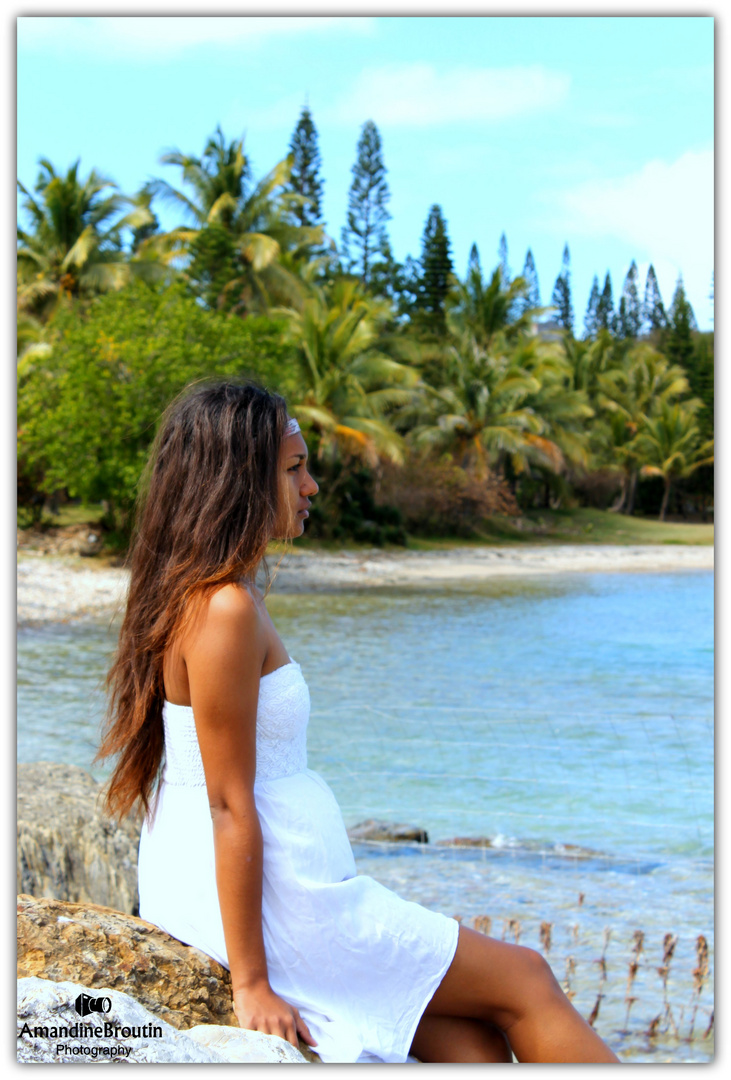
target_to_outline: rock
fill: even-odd
[[[229,971],[194,947],[185,945],[145,920],[98,905],[72,903],[20,895],[18,899],[18,977],[37,976],[50,980],[78,982],[93,989],[108,987],[130,994],[146,1008],[175,1027],[188,1028],[198,1024],[237,1025],[232,1006]]]
[[[140,823],[130,818],[117,824],[101,812],[102,787],[84,770],[77,766],[47,762],[17,765],[17,892],[75,902],[88,901],[131,914],[139,912],[137,885],[137,857]]]
[[[243,1061],[266,1063],[301,1062],[306,1061],[294,1047],[277,1037],[232,1028],[213,1028],[214,1035],[208,1025],[184,1033],[161,1019],[128,995],[109,987],[101,987],[93,992],[84,984],[68,981],[56,982],[34,977],[18,980],[18,1061],[24,1063],[85,1063],[115,1061],[138,1063],[221,1063]],[[91,998],[92,1010],[82,1016],[77,1005],[79,994]],[[92,1009],[95,1004],[103,1006],[101,1010]]]
[[[351,841],[383,841],[428,843],[428,836],[426,831],[420,827],[392,823],[374,819],[369,819],[348,830],[348,835]]]
[[[234,1027],[226,1027],[214,1025],[200,1025],[190,1029],[186,1033],[189,1038],[194,1039],[201,1045],[214,1051],[228,1062],[249,1062],[306,1063],[307,1059],[287,1041],[278,1037]]]
[[[154,1015],[175,1028],[186,1030],[202,1025],[240,1029],[232,1006],[230,972],[198,949],[185,945],[147,921],[100,906],[18,896],[18,978],[37,977],[54,982],[71,982],[81,984],[93,995],[100,995],[103,988],[115,989],[132,997]],[[299,1043],[302,1054],[308,1060],[320,1061],[305,1043]]]
[[[57,982],[31,977],[18,980],[17,1023],[18,1044],[17,1060],[22,1063],[90,1063],[97,1061],[210,1063],[226,1061],[214,1049],[205,1047],[151,1013],[128,995],[107,987],[91,994],[87,986],[69,981]],[[79,994],[87,994],[93,999],[108,998],[109,1010],[81,1016],[76,1005]]]
[[[98,555],[102,549],[101,537],[98,533],[92,532],[88,532],[85,539],[80,542],[78,550],[79,555],[83,557],[94,557]]]
[[[98,554],[103,546],[103,533],[100,523],[94,524],[82,524],[67,526],[38,526],[23,530],[17,530],[17,540],[18,548],[53,555],[64,555],[68,556]]]
[[[448,839],[436,841],[436,846],[473,847],[489,848],[493,847],[493,841],[490,837],[480,836],[475,837],[456,837]]]

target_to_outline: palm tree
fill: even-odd
[[[536,316],[547,309],[528,309],[515,317],[516,301],[528,291],[528,285],[524,278],[517,277],[504,289],[502,275],[499,266],[493,273],[489,283],[483,279],[479,261],[475,256],[471,261],[465,282],[458,282],[447,297],[446,303],[448,328],[453,336],[459,337],[468,332],[472,334],[478,346],[489,349],[493,336],[501,330],[511,340],[529,330]]]
[[[650,416],[655,412],[661,403],[688,393],[689,383],[682,368],[668,363],[667,359],[647,344],[638,344],[629,350],[622,366],[597,374],[597,403],[605,416],[611,418],[610,424],[600,423],[598,431],[603,434],[605,443],[613,448],[615,457],[619,459],[622,475],[622,491],[612,510],[632,514],[640,465],[637,437]]]
[[[542,441],[544,425],[540,417],[524,404],[531,393],[537,393],[540,388],[539,380],[516,363],[508,348],[489,353],[479,345],[472,334],[464,333],[446,349],[444,375],[440,386],[422,385],[417,401],[401,410],[400,418],[410,424],[409,440],[427,456],[437,453],[450,453],[461,467],[485,480],[492,465],[509,455],[517,473],[523,471],[530,461],[546,460],[555,452],[549,440]]]
[[[277,308],[272,311],[287,318],[287,337],[298,355],[304,392],[293,408],[299,419],[308,421],[319,437],[318,459],[335,461],[339,455],[351,456],[368,464],[377,471],[382,457],[397,463],[403,462],[404,441],[388,420],[389,410],[410,400],[420,382],[418,371],[411,365],[393,358],[398,346],[383,330],[392,317],[390,304],[372,298],[354,278],[341,278],[328,288],[310,285],[306,298],[298,308]]]
[[[541,434],[525,433],[533,452],[518,458],[521,466],[529,471],[532,464],[543,475],[546,489],[546,502],[555,509],[559,508],[565,483],[560,481],[558,495],[551,499],[550,490],[569,465],[585,468],[590,460],[586,427],[587,423],[595,414],[585,390],[576,388],[574,382],[575,373],[566,351],[566,338],[561,341],[542,339],[536,335],[521,335],[510,349],[512,362],[536,380],[539,389],[528,393],[522,403],[524,408],[531,410],[541,421]]]
[[[44,325],[38,319],[21,311],[17,315],[16,328],[16,339],[18,371],[20,371],[23,365],[31,359],[45,358],[51,354],[51,345],[46,341]]]
[[[161,163],[178,166],[189,195],[159,178],[148,183],[143,191],[150,196],[158,197],[180,209],[189,222],[155,238],[158,248],[185,265],[187,277],[198,282],[206,299],[221,307],[237,307],[244,310],[268,308],[273,303],[298,304],[301,290],[291,262],[307,258],[311,250],[324,242],[321,226],[305,227],[295,224],[295,211],[301,197],[286,189],[292,166],[291,156],[281,161],[258,183],[252,183],[250,163],[244,151],[243,138],[227,145],[220,126],[206,144],[200,158],[173,149],[161,156]],[[226,271],[224,281],[219,270],[223,261]],[[289,256],[289,266],[285,266],[283,256]]]
[[[664,490],[659,519],[664,521],[673,480],[690,475],[701,466],[714,463],[713,439],[701,444],[701,433],[694,416],[703,404],[698,398],[686,402],[672,404],[665,400],[660,403],[659,412],[646,420],[645,426],[638,439],[638,450],[645,461],[640,470],[641,476],[663,476]]]
[[[584,390],[592,404],[597,391],[597,376],[613,368],[622,366],[626,352],[608,330],[600,328],[594,339],[577,339],[567,334],[561,337],[561,343],[572,370],[572,386],[577,390]]]
[[[41,159],[34,197],[19,180],[18,187],[24,197],[22,208],[30,218],[30,229],[18,228],[18,305],[20,311],[45,320],[63,298],[85,298],[113,288],[120,288],[135,274],[153,274],[157,265],[144,258],[132,259],[123,251],[122,230],[142,227],[153,219],[149,209],[142,204],[118,193],[116,184],[92,170],[84,182],[78,177],[79,161],[70,167],[65,176],[58,174],[49,160]]]

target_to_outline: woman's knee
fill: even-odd
[[[547,962],[538,952],[527,947],[499,941],[462,926],[455,958],[446,975],[427,1008],[427,1013],[472,1017],[492,1023],[504,1030],[538,1006],[543,1007],[556,1003],[558,995],[564,996]]]
[[[563,992],[548,962],[543,955],[536,950],[523,946],[513,946],[517,950],[514,955],[516,970],[524,990],[518,1001],[519,1011],[523,1014],[538,1006],[543,1006],[564,998]]]

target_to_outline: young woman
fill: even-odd
[[[569,1002],[542,956],[530,949],[497,941],[395,894],[367,876],[358,875],[340,811],[327,784],[306,763],[309,691],[299,665],[279,638],[254,579],[261,565],[269,576],[264,556],[270,539],[292,540],[303,534],[309,503],[319,488],[309,471],[307,444],[281,397],[250,382],[200,385],[175,400],[163,419],[148,466],[132,549],[130,590],[117,655],[109,676],[110,712],[99,756],[119,755],[106,797],[109,811],[122,816],[138,805],[145,813],[139,852],[140,916],[230,968],[235,1012],[242,1026],[311,1045],[325,1062],[404,1062],[409,1053],[426,1062],[510,1062],[512,1050],[520,1062],[614,1062],[618,1060]]]

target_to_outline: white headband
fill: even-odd
[[[285,428],[284,438],[294,434],[301,431],[298,421],[294,418],[290,418]]]

